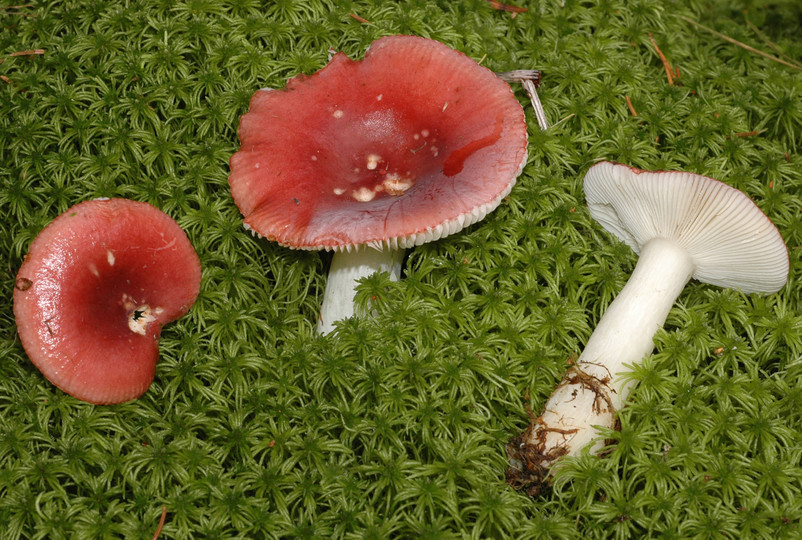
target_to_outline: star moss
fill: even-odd
[[[802,289],[800,285],[802,72],[751,53],[685,22],[684,15],[745,43],[802,61],[801,14],[795,2],[601,1],[531,2],[515,17],[478,0],[404,2],[251,0],[122,3],[100,0],[68,3],[56,1],[0,9],[0,248],[6,261],[0,273],[7,294],[0,300],[0,516],[4,538],[144,538],[152,535],[166,506],[163,537],[230,538],[409,538],[800,537],[802,515]],[[227,188],[227,158],[238,149],[236,126],[256,88],[282,87],[288,77],[321,69],[331,47],[359,59],[373,39],[398,32],[442,40],[496,71],[535,67],[545,72],[540,95],[552,128],[541,133],[521,88],[514,89],[529,113],[529,160],[511,195],[487,219],[452,237],[410,250],[401,283],[378,274],[363,281],[356,299],[376,317],[342,322],[336,335],[317,337],[314,328],[330,256],[285,249],[247,234]],[[790,283],[778,294],[762,297],[691,283],[656,338],[655,353],[630,375],[639,382],[603,457],[583,456],[566,463],[556,476],[553,490],[532,501],[504,484],[505,443],[527,424],[526,405],[538,411],[633,268],[636,256],[589,219],[581,189],[583,170],[598,159],[618,160],[644,169],[687,169],[723,180],[747,193],[776,223],[791,249]],[[203,267],[202,293],[189,315],[164,330],[155,382],[140,400],[107,408],[83,404],[52,387],[27,360],[15,332],[10,295],[16,271],[34,236],[61,211],[81,200],[118,195],[152,203],[178,220],[199,252]],[[677,70],[671,86],[650,36]]]

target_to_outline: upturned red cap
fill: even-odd
[[[526,160],[527,134],[523,110],[506,83],[462,53],[434,40],[410,36],[389,36],[373,42],[362,61],[353,61],[338,52],[326,67],[312,75],[294,77],[283,90],[259,90],[252,98],[249,112],[242,117],[239,129],[241,148],[231,159],[231,192],[247,226],[260,235],[289,247],[305,249],[349,249],[364,244],[374,247],[406,248],[451,234],[483,218],[509,193]]]
[[[198,257],[184,232],[173,219],[149,204],[123,199],[98,199],[77,204],[51,222],[34,240],[17,275],[14,293],[14,311],[18,330],[24,349],[33,363],[52,383],[74,397],[97,404],[119,403],[139,397],[148,389],[154,377],[161,326],[187,313],[199,293],[201,270]]]

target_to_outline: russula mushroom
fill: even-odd
[[[617,412],[625,403],[632,384],[621,374],[642,361],[654,348],[653,336],[664,323],[674,302],[691,278],[710,284],[739,289],[745,293],[778,291],[786,283],[789,267],[788,251],[777,229],[756,205],[742,192],[714,179],[685,172],[650,172],[608,162],[601,162],[591,167],[585,176],[584,187],[591,216],[640,255],[630,279],[602,316],[579,358],[569,370],[545,405],[540,417],[532,420],[527,430],[507,445],[510,462],[506,480],[513,486],[534,495],[545,485],[554,464],[563,456],[574,455],[591,443],[590,452],[596,452],[603,444],[594,425],[614,429]]]
[[[289,248],[335,251],[317,326],[323,334],[332,331],[335,322],[354,314],[353,300],[355,281],[378,270],[389,271],[392,277],[399,278],[403,249],[447,236],[479,220],[495,208],[510,191],[526,160],[527,133],[523,109],[506,83],[468,57],[436,41],[412,36],[389,36],[373,42],[362,61],[352,61],[340,52],[334,55],[326,67],[312,75],[291,78],[284,90],[259,90],[239,126],[241,149],[232,156],[229,181],[233,198],[243,215],[247,229]]]
[[[35,366],[56,386],[76,398],[96,404],[121,403],[141,396],[149,387],[154,377],[161,326],[186,314],[199,293],[201,271],[198,257],[184,232],[172,218],[150,204],[123,199],[97,199],[76,204],[45,227],[32,243],[17,275],[14,293],[14,310],[18,332],[24,349]]]

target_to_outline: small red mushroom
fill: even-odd
[[[18,330],[24,349],[35,366],[56,386],[76,398],[96,404],[120,403],[140,397],[149,387],[155,375],[161,326],[184,315],[193,304],[199,292],[201,272],[199,259],[185,233],[172,218],[150,204],[123,199],[97,199],[77,204],[59,216],[36,236],[17,275],[14,293],[14,311]]]
[[[246,227],[266,238],[295,249],[335,250],[318,327],[323,334],[332,330],[336,321],[352,315],[355,281],[378,270],[386,270],[397,280],[404,249],[452,234],[484,218],[509,193],[527,158],[527,133],[523,110],[508,84],[464,54],[434,40],[411,36],[389,36],[373,42],[362,61],[352,61],[340,52],[334,55],[328,65],[313,75],[292,78],[283,90],[260,90],[252,98],[249,112],[242,117],[239,129],[241,149],[232,156],[229,182],[234,200],[244,216]]]

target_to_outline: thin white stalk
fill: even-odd
[[[555,461],[563,456],[576,454],[600,435],[595,426],[615,428],[616,413],[623,405],[631,388],[622,375],[630,366],[639,364],[654,348],[653,336],[663,324],[676,299],[690,279],[694,270],[693,262],[685,250],[672,241],[658,238],[650,241],[643,246],[636,268],[625,286],[605,312],[576,363],[568,372],[545,405],[542,415],[534,421],[523,435],[510,443],[518,448],[509,447],[511,474],[528,464],[529,472],[536,470],[547,476]],[[590,451],[597,451],[603,442],[596,441]]]
[[[399,280],[401,272],[401,266],[405,249],[390,249],[378,250],[368,247],[362,246],[351,252],[339,251],[334,253],[331,264],[318,321],[318,333],[327,334],[334,330],[334,323],[355,315],[354,301],[355,291],[358,280],[369,276],[378,271],[388,271],[392,280]]]

